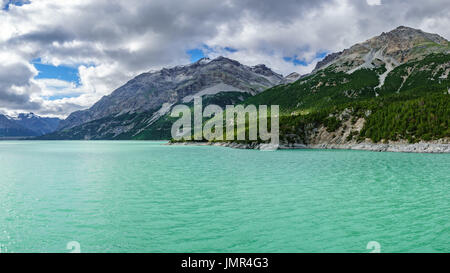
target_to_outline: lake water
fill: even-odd
[[[450,154],[415,154],[333,150],[300,150],[268,152],[232,149],[219,147],[167,146],[160,142],[54,142],[2,141],[0,145],[0,252],[68,252],[66,246],[69,241],[79,241],[82,252],[370,252],[365,248],[370,241],[379,242],[382,252],[450,252]]]

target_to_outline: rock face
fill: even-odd
[[[291,83],[295,82],[296,81],[301,78],[301,75],[295,72],[292,73],[285,77],[286,82]]]
[[[213,60],[203,59],[190,65],[179,66],[150,73],[141,74],[116,90],[110,95],[104,97],[89,109],[72,113],[69,117],[60,124],[59,130],[66,130],[85,123],[107,117],[161,110],[164,108],[166,112],[170,110],[170,106],[180,102],[187,103],[196,95],[209,95],[221,92],[237,91],[254,95],[263,91],[268,88],[285,82],[283,76],[275,73],[264,65],[259,65],[252,67],[243,65],[236,61],[221,56]]]
[[[328,55],[322,60],[318,62],[314,70],[314,72],[327,65],[328,64],[329,64],[341,56],[343,52],[339,52],[335,53],[332,53]]]
[[[384,64],[388,69],[418,58],[425,56],[431,53],[437,53],[441,52],[445,53],[449,53],[449,42],[442,37],[436,34],[427,33],[420,30],[401,26],[387,33],[383,33],[364,42],[353,46],[341,52],[330,54],[323,60],[317,64],[314,72],[326,68],[333,63],[338,71],[342,71],[350,73],[360,68],[372,68],[379,67]]]
[[[57,128],[61,119],[55,118],[51,118],[41,117],[36,115],[32,113],[27,114],[20,114],[16,117],[11,117],[3,115],[0,115],[0,137],[24,137],[39,136],[50,133],[54,132]]]

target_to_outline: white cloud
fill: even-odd
[[[381,5],[381,0],[367,0],[367,4],[371,6],[377,5]]]
[[[450,37],[450,24],[448,0],[425,1],[413,0],[395,0],[389,1],[373,0],[361,1],[339,0],[323,0],[311,1],[285,0],[282,4],[269,0],[231,0],[225,1],[195,0],[157,0],[145,1],[139,0],[119,1],[97,0],[38,0],[19,7],[11,5],[9,11],[0,11],[0,72],[0,112],[33,111],[40,114],[65,116],[72,111],[88,107],[139,73],[190,62],[186,50],[206,45],[216,50],[209,56],[224,55],[249,65],[263,63],[280,73],[287,74],[294,71],[302,73],[310,73],[318,59],[317,52],[334,52],[401,25],[411,26]],[[57,80],[34,79],[37,72],[29,62],[37,58],[52,65],[68,65],[77,68],[80,76],[80,86]],[[295,65],[282,58],[295,56],[307,62],[307,66]],[[234,52],[226,51],[225,46],[239,50]],[[0,1],[3,6],[7,1]]]

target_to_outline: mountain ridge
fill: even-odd
[[[280,132],[283,145],[298,145],[333,147],[357,145],[365,142],[369,148],[371,143],[415,143],[420,142],[450,144],[450,83],[449,79],[450,69],[450,49],[449,42],[441,36],[406,27],[401,26],[390,32],[384,33],[340,52],[329,54],[317,67],[313,72],[290,84],[274,87],[246,100],[246,104],[265,104],[270,103],[279,105],[282,112],[280,120]]]
[[[57,128],[61,119],[55,118],[41,117],[32,113],[20,113],[17,117],[13,117],[5,115],[0,114],[0,137],[33,137],[40,136],[54,132]]]
[[[241,64],[237,61],[222,57],[211,60],[204,58],[192,64],[172,67],[153,72],[143,73],[132,79],[109,95],[102,98],[89,109],[75,112],[60,124],[59,130],[68,129],[87,122],[113,115],[119,115],[127,113],[140,113],[161,108],[164,103],[174,104],[189,96],[193,96],[203,91],[207,94],[217,93],[221,91],[237,91],[255,94],[275,85],[285,82],[283,76],[274,72],[264,65],[257,65],[252,67]]]
[[[420,30],[401,26],[391,31],[369,39],[337,53],[330,54],[323,59],[312,73],[303,76],[293,73],[284,78],[263,65],[251,67],[245,66],[236,61],[222,57],[213,60],[202,59],[193,64],[154,72],[143,75],[165,75],[167,80],[156,82],[163,86],[158,92],[166,96],[171,93],[171,99],[161,100],[157,103],[157,107],[147,108],[140,111],[119,111],[115,108],[115,113],[97,119],[91,117],[90,121],[69,127],[62,126],[62,130],[47,136],[47,139],[131,139],[150,140],[170,138],[170,127],[174,121],[168,114],[174,103],[183,103],[192,106],[192,98],[194,94],[207,96],[209,101],[262,105],[280,105],[281,115],[280,119],[281,137],[285,143],[304,143],[318,145],[324,142],[331,144],[345,144],[354,141],[369,140],[374,142],[404,140],[411,141],[449,139],[450,131],[445,129],[450,119],[447,109],[450,91],[448,76],[450,72],[450,58],[449,41],[436,34],[426,33]],[[194,67],[207,67],[215,64],[213,72],[216,81],[210,82],[211,77],[198,78],[201,88],[188,88],[181,92],[175,92],[166,86],[175,83],[178,76],[187,77],[189,73],[175,73]],[[263,82],[268,84],[259,89],[249,84],[248,75],[257,76],[259,83]],[[100,108],[105,101],[100,100],[95,106]],[[247,83],[243,88],[237,88],[241,82]],[[235,85],[230,88],[226,85],[231,82]],[[136,78],[127,83],[132,85]],[[233,82],[234,75],[239,78]],[[218,84],[219,88],[211,88]],[[396,111],[395,116],[390,111]],[[71,117],[77,117],[75,112]],[[241,94],[248,94],[244,98]],[[230,68],[234,69],[232,74]]]
[[[404,26],[400,26],[395,29],[388,32],[384,32],[380,35],[371,38],[361,43],[357,43],[349,48],[339,52],[329,54],[324,59],[318,63],[312,73],[314,73],[333,64],[338,64],[338,68],[342,71],[347,72],[360,66],[366,64],[378,58],[383,62],[386,57],[392,65],[400,65],[410,60],[426,56],[431,51],[435,53],[440,52],[449,52],[449,41],[437,34],[428,33],[421,30]],[[344,65],[345,62],[350,60],[354,61],[349,65]]]

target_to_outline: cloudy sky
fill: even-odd
[[[33,112],[41,115],[64,117],[73,111],[89,107],[101,97],[108,94],[131,78],[143,72],[192,62],[204,56],[213,58],[222,54],[248,65],[265,64],[277,72],[285,75],[291,72],[307,73],[328,53],[342,50],[356,43],[403,25],[439,34],[450,39],[450,6],[448,0],[307,0],[220,0],[21,0],[0,0],[0,112],[12,115],[22,112]]]

